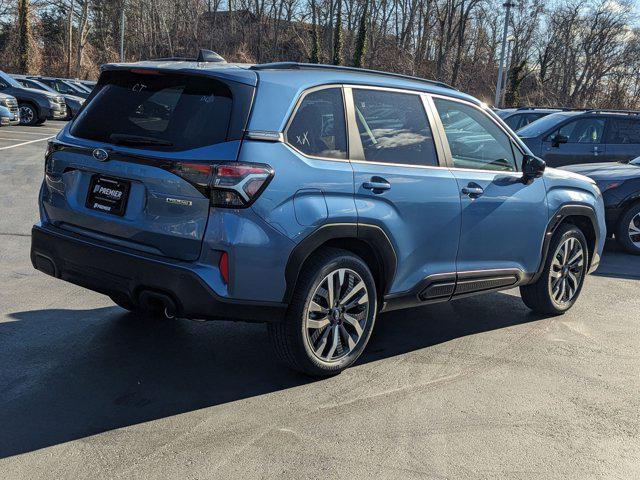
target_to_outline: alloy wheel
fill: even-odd
[[[577,238],[572,237],[567,239],[559,245],[554,254],[549,279],[549,288],[554,302],[559,305],[564,305],[571,301],[575,296],[580,286],[581,281],[584,274],[585,258],[583,246]]]
[[[348,268],[340,268],[329,273],[316,288],[305,312],[305,325],[306,339],[310,348],[319,359],[326,362],[336,361],[352,352],[362,337],[368,322],[370,305],[369,294],[366,284],[358,273]]]
[[[20,123],[25,124],[29,124],[33,121],[34,117],[34,112],[32,108],[27,106],[22,106],[19,108],[20,114]]]
[[[631,218],[628,228],[628,234],[631,241],[635,247],[640,248],[640,213],[638,213]]]

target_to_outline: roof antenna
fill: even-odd
[[[204,49],[199,49],[197,60],[197,62],[207,62],[226,63],[226,60],[221,56],[215,52],[210,50]]]

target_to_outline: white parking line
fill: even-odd
[[[20,143],[13,145],[2,147],[0,147],[0,150],[4,150],[14,148],[25,145],[33,143],[39,142],[53,138],[55,137],[53,136],[49,136],[49,137],[38,139]]]
[[[7,129],[5,132],[4,129],[0,129],[0,134],[10,134],[31,135],[36,135],[45,136],[50,135],[51,132],[30,132],[18,130],[11,129]],[[58,130],[53,130],[56,131],[60,131]]]

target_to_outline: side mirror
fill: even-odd
[[[537,157],[530,155],[524,155],[522,163],[522,179],[523,183],[528,185],[534,181],[532,180],[542,177],[544,171],[546,167],[546,163],[541,159]]]
[[[557,134],[551,138],[552,143],[552,147],[558,148],[560,144],[562,144],[568,143],[569,138],[565,135]]]

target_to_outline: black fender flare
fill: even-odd
[[[535,283],[542,274],[552,238],[557,228],[567,218],[573,216],[587,217],[591,222],[595,235],[595,242],[596,248],[600,243],[600,232],[595,211],[593,207],[582,204],[569,204],[561,206],[552,216],[546,228],[543,242],[541,259],[539,267],[531,279],[529,283]],[[589,267],[593,266],[596,251],[590,253],[591,254]]]
[[[390,239],[383,229],[375,225],[351,223],[324,224],[299,242],[290,254],[285,270],[286,288],[283,301],[289,303],[300,272],[304,263],[315,250],[330,240],[345,239],[357,239],[365,242],[371,247],[380,263],[385,282],[385,290],[383,294],[387,293],[395,275],[397,264],[396,252]]]

